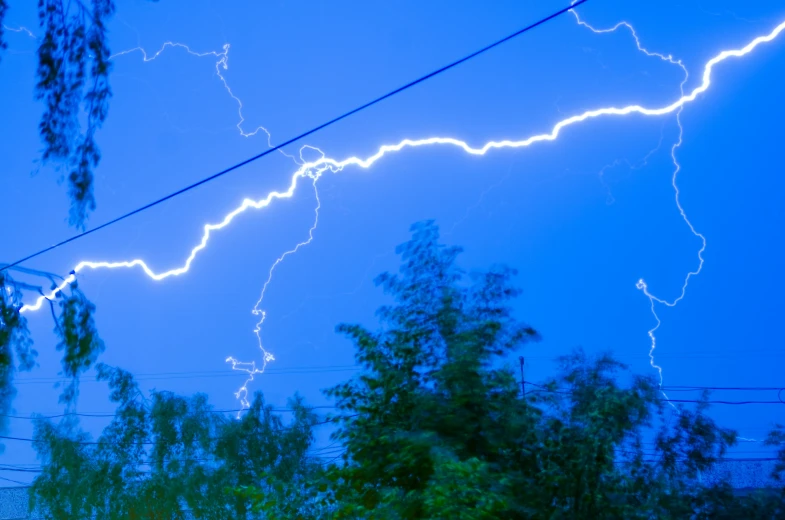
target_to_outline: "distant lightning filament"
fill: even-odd
[[[688,285],[691,278],[698,275],[702,270],[704,262],[703,254],[707,245],[705,236],[698,232],[688,218],[680,200],[680,193],[677,183],[677,179],[681,166],[676,157],[676,152],[683,142],[683,127],[681,121],[682,106],[676,111],[676,120],[679,131],[677,141],[671,148],[671,157],[674,167],[671,182],[675,195],[675,202],[681,216],[694,236],[700,239],[702,244],[698,252],[698,267],[685,276],[680,295],[672,301],[668,301],[655,296],[650,292],[646,283],[642,278],[637,282],[636,287],[644,293],[650,302],[650,309],[655,321],[655,326],[648,331],[650,342],[649,357],[651,366],[658,372],[661,387],[663,382],[663,374],[662,367],[656,364],[654,358],[656,347],[656,337],[655,333],[661,325],[661,320],[656,311],[656,302],[674,308],[685,296]],[[576,10],[572,11],[579,24],[598,34],[614,32],[623,27],[630,31],[639,51],[651,57],[655,57],[679,67],[684,73],[683,79],[679,86],[681,96],[684,97],[684,87],[689,78],[689,73],[681,60],[674,59],[672,55],[666,55],[650,51],[642,46],[640,39],[632,25],[624,21],[620,22],[608,29],[596,29],[582,20]]]

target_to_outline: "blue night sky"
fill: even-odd
[[[590,354],[609,349],[638,372],[651,374],[648,331],[656,325],[649,300],[635,285],[643,277],[654,295],[671,302],[679,296],[687,273],[698,269],[700,242],[681,217],[673,195],[671,148],[680,136],[674,113],[660,117],[600,117],[564,129],[557,140],[472,156],[453,146],[427,146],[387,155],[367,170],[350,166],[317,182],[321,208],[313,242],[278,264],[261,306],[267,313],[261,339],[276,359],[249,387],[280,407],[297,391],[312,405],[330,405],[320,391],[352,375],[353,345],[333,331],[340,322],[375,323],[374,311],[385,299],[371,282],[378,273],[398,268],[394,247],[407,239],[411,223],[435,218],[447,243],[465,247],[460,263],[469,270],[504,263],[519,269],[517,314],[541,332],[543,341],[526,349],[527,380],[539,381],[553,374],[553,358],[581,345]],[[167,42],[179,42],[201,57],[171,46],[147,62],[139,48],[115,58],[110,118],[97,137],[104,156],[97,173],[97,210],[89,220],[94,226],[262,151],[268,144],[262,125],[278,143],[516,30],[564,6],[564,1],[426,2],[237,1],[147,2],[121,1],[110,32],[113,53],[142,47],[150,58]],[[658,306],[656,362],[662,366],[665,385],[782,386],[782,281],[785,186],[782,157],[785,77],[785,33],[742,58],[731,58],[715,66],[710,89],[682,111],[683,143],[677,150],[682,205],[695,229],[706,237],[705,264],[676,307]],[[454,137],[477,147],[493,140],[517,140],[550,131],[559,120],[596,108],[637,104],[656,109],[678,100],[681,68],[638,51],[628,29],[596,35],[568,14],[482,56],[304,140],[333,158],[366,157],[405,138]],[[238,408],[234,394],[245,378],[224,362],[227,356],[261,362],[251,311],[277,257],[308,237],[317,204],[313,188],[303,180],[294,197],[243,214],[216,233],[185,275],[155,282],[138,269],[84,270],[79,285],[97,306],[98,328],[107,346],[101,360],[137,373],[143,387],[186,393],[206,392],[217,409]],[[297,165],[276,152],[258,162],[128,220],[29,262],[30,267],[66,274],[81,260],[121,261],[141,258],[156,272],[179,267],[201,239],[204,224],[218,222],[246,198],[260,199],[272,190],[286,190]],[[23,32],[10,32],[0,68],[4,204],[0,208],[4,229],[0,259],[9,262],[74,233],[68,226],[66,189],[46,167],[33,175],[41,147],[37,127],[42,107],[33,100],[36,40]],[[782,2],[592,0],[578,11],[595,28],[610,28],[623,19],[633,24],[645,48],[681,59],[690,72],[685,90],[699,86],[705,63],[723,50],[740,48],[785,21]],[[41,366],[18,377],[17,415],[61,413],[54,384],[61,366],[47,308],[27,315]],[[771,422],[785,421],[780,406],[714,406],[712,416],[746,437],[762,438]],[[104,385],[84,376],[79,412],[111,412]],[[35,455],[28,442],[7,441],[2,464],[35,464]],[[13,0],[6,24],[37,28],[32,5]],[[727,400],[777,400],[776,392],[723,392],[712,397]],[[32,437],[31,420],[14,419],[8,435]],[[736,453],[751,457],[765,453],[758,443],[742,443]],[[84,418],[84,426],[97,435],[106,419]],[[28,482],[33,475],[0,471],[0,476]],[[215,68],[227,43],[229,68]],[[320,157],[311,148],[302,151],[305,161]],[[670,397],[695,399],[698,393],[677,393]],[[298,156],[299,144],[285,150]]]

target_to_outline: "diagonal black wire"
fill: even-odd
[[[545,23],[579,6],[589,0],[577,0],[570,5],[542,19],[470,54],[406,84],[394,90],[307,131],[280,144],[201,180],[89,230],[80,233],[9,264],[0,267],[0,272],[13,267],[38,256],[107,227],[162,203],[244,166],[346,118],[429,79],[492,49]]]

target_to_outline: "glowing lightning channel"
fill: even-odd
[[[139,46],[119,52],[111,56],[110,59],[114,59],[121,56],[137,52],[141,52],[144,62],[150,62],[156,59],[168,48],[177,48],[182,49],[190,55],[200,58],[210,56],[217,58],[215,65],[215,71],[217,76],[222,83],[229,96],[237,103],[238,107],[237,113],[239,119],[236,126],[241,136],[248,138],[257,135],[260,131],[266,134],[268,147],[273,148],[271,133],[266,127],[260,125],[254,130],[250,132],[246,132],[243,128],[243,123],[246,121],[243,113],[243,103],[241,99],[235,95],[230,86],[222,71],[227,71],[229,67],[229,56],[230,44],[224,44],[221,52],[215,51],[199,52],[193,51],[188,45],[181,43],[168,41],[163,44],[159,50],[150,55],[143,47]],[[282,150],[278,150],[285,156],[291,159],[297,164],[299,164],[294,156],[287,154]]]
[[[265,349],[261,337],[261,329],[266,317],[266,312],[261,307],[268,287],[272,280],[274,270],[286,257],[297,252],[300,248],[308,245],[313,241],[314,233],[318,225],[321,204],[316,183],[319,176],[313,176],[313,187],[317,204],[314,211],[314,221],[309,230],[307,240],[300,242],[292,249],[285,252],[274,262],[269,271],[268,277],[263,286],[260,297],[251,312],[260,317],[255,327],[254,332],[257,338],[259,348],[262,353],[262,368],[257,368],[255,361],[249,362],[242,362],[231,356],[226,359],[226,363],[231,363],[232,369],[248,373],[249,377],[235,393],[236,398],[240,400],[243,409],[250,408],[248,397],[248,384],[254,380],[255,375],[264,373],[267,363],[275,359],[272,353]]]
[[[701,240],[701,246],[697,254],[698,258],[698,268],[687,274],[683,283],[680,295],[671,302],[657,297],[650,292],[646,283],[641,277],[635,286],[644,293],[650,302],[650,309],[655,321],[655,326],[648,331],[650,342],[649,358],[651,366],[658,372],[660,387],[663,383],[663,374],[662,367],[656,364],[654,358],[654,353],[656,349],[656,337],[655,333],[661,325],[661,320],[656,311],[655,303],[659,303],[673,308],[685,297],[690,278],[701,273],[704,263],[703,253],[707,245],[705,237],[695,229],[680,202],[680,191],[677,184],[677,179],[681,166],[676,157],[676,152],[683,142],[683,126],[681,120],[683,105],[676,111],[676,120],[679,131],[677,142],[671,147],[671,157],[674,169],[671,179],[671,183],[674,190],[675,202],[681,216],[693,235]],[[582,20],[576,10],[571,10],[578,23],[597,34],[610,33],[624,27],[630,31],[639,51],[651,57],[655,57],[679,67],[685,73],[679,87],[681,97],[684,98],[684,88],[689,78],[689,72],[681,60],[675,60],[671,54],[667,55],[650,51],[642,46],[641,41],[632,25],[625,21],[620,22],[608,29],[597,29]],[[706,80],[704,72],[704,84]]]
[[[254,380],[255,375],[264,373],[267,363],[275,359],[273,355],[264,348],[261,338],[261,327],[266,318],[266,312],[259,308],[270,283],[275,269],[288,255],[296,252],[302,247],[309,244],[313,239],[313,234],[318,224],[318,216],[321,205],[316,187],[316,180],[326,168],[318,168],[312,175],[317,204],[314,223],[309,232],[309,237],[306,241],[299,243],[291,250],[286,252],[278,258],[269,271],[268,278],[263,287],[261,295],[252,311],[254,315],[261,316],[254,330],[262,356],[262,366],[258,368],[255,361],[249,362],[242,362],[231,356],[225,361],[232,364],[232,369],[248,373],[249,377],[235,394],[236,398],[240,401],[243,409],[250,408],[247,385]],[[186,53],[196,57],[212,56],[218,58],[215,64],[215,72],[229,95],[238,105],[238,121],[236,127],[241,135],[247,138],[255,136],[261,131],[266,134],[268,146],[272,148],[271,133],[266,127],[260,126],[251,132],[247,132],[243,129],[244,117],[242,100],[234,94],[222,72],[228,70],[230,44],[224,44],[222,52],[215,51],[201,52],[193,51],[188,45],[170,41],[164,43],[160,49],[153,54],[148,54],[144,47],[137,47],[116,53],[111,59],[124,55],[136,52],[141,52],[144,62],[150,62],[156,59],[168,48],[177,48],[184,49]],[[279,150],[284,156],[292,159],[298,165],[305,161],[303,154],[305,150],[313,150],[319,153],[324,157],[324,153],[318,148],[304,144],[299,151],[300,162],[293,156]]]
[[[661,320],[656,311],[655,302],[670,307],[675,307],[685,296],[691,278],[701,273],[704,263],[703,254],[707,246],[707,242],[705,236],[697,231],[687,216],[680,202],[680,191],[677,184],[677,177],[682,168],[676,157],[676,152],[683,142],[683,128],[680,117],[681,109],[677,116],[677,122],[679,129],[679,136],[677,142],[671,147],[671,157],[675,166],[671,179],[671,183],[675,193],[675,199],[677,207],[681,216],[693,235],[701,240],[701,246],[697,253],[698,259],[698,267],[686,275],[679,296],[671,301],[660,298],[650,292],[646,283],[642,278],[637,282],[636,287],[643,292],[650,301],[650,308],[655,320],[655,326],[648,331],[651,342],[649,354],[650,364],[658,371],[661,387],[663,382],[662,368],[654,362],[654,352],[656,348],[656,338],[655,333],[661,325]]]
[[[158,281],[187,272],[197,255],[206,247],[212,232],[225,228],[239,215],[250,209],[261,209],[270,205],[273,200],[293,197],[300,179],[307,176],[315,182],[328,170],[335,173],[348,166],[356,166],[367,169],[384,156],[404,149],[435,145],[452,145],[471,155],[484,155],[491,150],[509,148],[523,148],[542,141],[555,141],[563,129],[573,125],[604,116],[624,116],[634,114],[653,117],[679,112],[686,105],[694,101],[710,87],[714,66],[732,57],[742,57],[750,53],[761,44],[771,42],[785,30],[784,21],[769,33],[755,38],[743,48],[723,51],[706,63],[700,85],[670,104],[657,108],[648,108],[638,105],[631,105],[623,107],[606,107],[588,111],[562,120],[555,124],[550,132],[536,135],[517,141],[510,140],[490,141],[478,149],[461,140],[448,137],[433,137],[419,140],[405,139],[396,144],[383,145],[372,155],[365,158],[352,157],[339,161],[323,156],[317,160],[303,163],[292,175],[288,189],[284,191],[273,191],[260,200],[244,199],[241,205],[229,213],[218,223],[205,225],[201,241],[190,253],[183,265],[157,274],[141,259],[119,262],[103,262],[81,261],[64,281],[48,294],[40,297],[32,304],[24,305],[19,311],[39,310],[45,300],[51,298],[75,280],[76,274],[85,269],[116,268],[140,268],[151,278]],[[654,301],[669,303],[652,296],[646,290],[646,294]],[[255,364],[249,374],[257,373]]]
[[[640,38],[632,25],[625,21],[619,22],[611,28],[603,29],[599,29],[595,28],[581,19],[577,11],[573,9],[570,11],[575,17],[578,24],[589,29],[596,34],[603,34],[612,33],[623,27],[629,30],[635,41],[638,50],[650,57],[656,57],[662,60],[678,66],[684,71],[685,75],[688,74],[686,69],[681,60],[675,60],[672,55],[667,55],[655,52],[651,52],[642,46]],[[572,4],[576,3],[573,0]]]
[[[29,304],[22,307],[19,312],[25,312],[29,310],[38,310],[45,299],[51,299],[60,291],[75,280],[75,275],[85,269],[107,269],[139,267],[151,278],[157,282],[173,276],[178,276],[187,272],[198,253],[205,249],[213,231],[220,230],[227,226],[240,214],[251,208],[258,209],[267,207],[274,199],[291,198],[296,190],[298,179],[305,175],[310,175],[306,172],[301,173],[299,169],[297,174],[292,176],[289,188],[282,192],[275,191],[271,192],[265,197],[256,201],[249,199],[244,199],[242,204],[224,217],[219,223],[205,225],[201,242],[193,249],[183,265],[163,272],[156,273],[141,258],[128,261],[112,262],[104,262],[82,261],[74,268],[66,279],[47,295],[39,297],[34,304]]]
[[[6,25],[3,25],[3,29],[6,30],[13,32],[19,33],[23,33],[27,34],[27,35],[32,38],[36,38],[33,32],[26,27],[22,26],[15,27],[11,27]]]

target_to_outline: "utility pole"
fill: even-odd
[[[525,360],[523,356],[520,356],[519,359],[520,363],[521,377],[521,381],[522,393],[525,398],[526,392],[525,388],[524,367]]]

